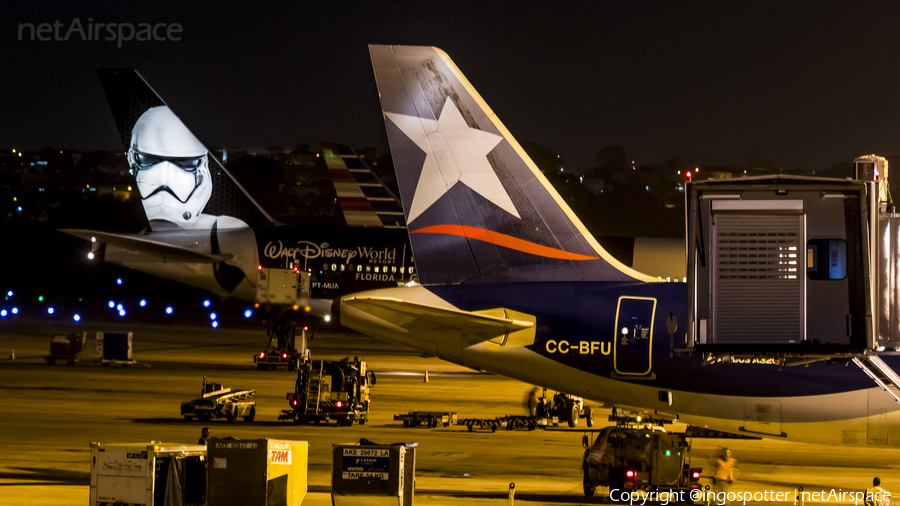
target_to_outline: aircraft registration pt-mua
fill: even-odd
[[[341,298],[341,324],[361,332],[407,345],[457,364],[488,371],[626,409],[640,410],[698,427],[744,435],[832,445],[900,447],[900,379],[892,370],[900,365],[896,350],[900,344],[900,262],[897,251],[900,216],[892,213],[884,158],[857,158],[855,179],[769,176],[695,182],[686,187],[686,278],[672,282],[631,269],[615,259],[591,236],[446,53],[434,47],[372,46],[370,51],[420,284],[346,295]]]
[[[61,231],[93,242],[90,257],[207,290],[219,296],[261,302],[274,313],[297,312],[330,320],[334,298],[349,292],[400,285],[415,279],[415,269],[400,202],[357,154],[345,145],[323,144],[320,153],[334,185],[347,227],[288,225],[277,223],[216,157],[193,134],[137,72],[131,69],[100,69],[99,74],[125,150],[130,171],[147,220],[141,233],[113,233],[95,230],[69,229]],[[281,291],[269,290],[266,282],[277,279],[288,289]]]

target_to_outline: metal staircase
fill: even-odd
[[[305,413],[310,414],[318,414],[319,410],[320,384],[321,386],[323,371],[323,361],[319,361],[318,378],[314,381],[311,379],[307,381],[307,386],[305,398],[306,400],[306,408]]]
[[[900,405],[900,376],[895,372],[883,361],[876,355],[866,355],[862,361],[859,357],[855,357],[851,360],[881,388]]]

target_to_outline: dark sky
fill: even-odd
[[[823,168],[865,153],[900,154],[900,29],[900,3],[800,2],[502,2],[330,2],[114,2],[75,6],[75,2],[7,2],[0,17],[0,147],[70,147],[80,149],[119,149],[118,139],[95,69],[104,66],[135,67],[209,147],[285,145],[331,140],[360,147],[388,148],[366,44],[434,45],[445,49],[517,139],[534,141],[566,156],[573,167],[590,165],[601,146],[623,144],[639,164],[660,162],[677,153],[695,158],[699,163],[741,165],[772,159],[784,168]],[[17,41],[18,24],[61,21],[66,29],[75,18],[86,23],[179,23],[183,28],[182,41],[124,42],[120,49],[114,41]]]

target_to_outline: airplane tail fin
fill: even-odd
[[[275,220],[257,203],[224,166],[213,153],[203,146],[135,69],[99,69],[99,75],[120,136],[128,155],[129,166],[133,176],[152,230],[156,231],[175,228],[212,228],[211,216],[229,216],[250,225],[272,224]],[[232,220],[223,223],[237,223]]]
[[[370,51],[402,201],[420,281],[423,285],[520,281],[657,281],[622,264],[606,251],[595,240],[445,52],[433,47],[370,45]]]
[[[329,143],[321,143],[322,153],[328,169],[347,225],[355,227],[398,228],[405,228],[405,220],[402,208],[397,197],[371,169],[359,155],[348,146]]]

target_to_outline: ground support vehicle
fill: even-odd
[[[283,318],[276,321],[274,325],[267,332],[270,338],[266,349],[254,355],[254,362],[258,370],[274,370],[281,366],[287,367],[290,372],[298,369],[301,361],[305,360],[308,327],[304,327],[299,337],[296,333],[296,324],[289,319]]]
[[[392,419],[403,422],[404,427],[414,427],[424,425],[429,428],[434,428],[440,425],[447,427],[452,424],[456,424],[458,418],[457,413],[445,412],[421,412],[416,411],[403,414],[396,414]]]
[[[233,390],[229,388],[224,388],[221,384],[213,382],[207,382],[204,377],[201,397],[181,404],[181,414],[187,422],[196,418],[203,422],[215,418],[225,418],[229,423],[233,423],[241,416],[245,421],[250,422],[255,418],[256,408],[256,402],[248,400],[255,394],[255,390]]]
[[[341,426],[351,426],[354,421],[362,425],[367,422],[370,399],[369,390],[376,380],[374,373],[366,370],[366,363],[355,359],[346,358],[339,361],[313,360],[302,360],[299,365],[295,391],[287,394],[287,399],[292,409],[282,411],[278,420],[289,420],[295,423],[324,422],[335,420]]]
[[[69,365],[73,365],[79,360],[78,357],[84,348],[87,340],[87,333],[80,333],[71,332],[67,333],[54,333],[51,337],[49,354],[43,358],[49,365],[53,365],[58,361],[64,361]]]
[[[523,415],[509,415],[501,418],[501,425],[505,427],[508,430],[525,429],[530,430],[534,430],[537,428],[545,428],[550,425],[558,422],[558,420],[554,418],[540,417],[534,417]]]
[[[691,490],[700,488],[699,479],[702,468],[692,468],[690,457],[691,438],[679,433],[667,433],[661,426],[662,421],[643,418],[640,423],[634,418],[624,420],[614,415],[609,418],[617,424],[600,430],[592,443],[588,435],[583,436],[584,455],[583,460],[583,482],[585,496],[592,496],[599,485],[609,487],[611,500],[618,500],[612,491],[652,491],[676,493],[673,502],[692,503]]]
[[[547,397],[547,390],[544,389],[541,397],[538,398],[538,404],[536,408],[536,418],[555,418],[553,425],[565,422],[572,428],[577,427],[580,419],[584,418],[587,426],[592,427],[594,423],[594,414],[592,408],[584,406],[582,398],[559,392],[555,393],[551,399]]]

